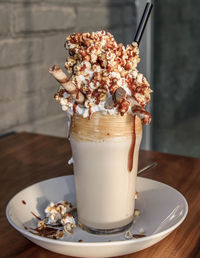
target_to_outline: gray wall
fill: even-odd
[[[149,18],[144,32],[139,46],[140,54],[140,58],[141,60],[138,66],[138,70],[145,75],[145,76],[150,84],[152,90],[153,90],[153,86],[152,75],[153,66],[152,41],[152,31],[153,19],[154,7]],[[150,125],[144,125],[143,128],[143,134],[142,138],[141,147],[142,149],[151,150],[152,148],[152,123],[148,124]],[[140,21],[146,4],[146,0],[138,0],[136,1],[137,11],[137,26],[139,26]],[[147,111],[151,113],[152,115],[153,101],[153,94],[151,94],[151,100],[146,107]],[[153,2],[150,0],[148,0],[148,2]]]
[[[200,1],[198,0],[167,0],[163,1],[155,1],[154,12],[154,95],[153,134],[153,139],[154,149],[160,151],[175,153],[200,157]]]
[[[54,79],[48,73],[48,69],[52,64],[57,63],[63,67],[66,56],[66,51],[64,47],[65,36],[76,31],[92,31],[104,29],[111,31],[119,42],[127,43],[132,41],[136,25],[136,12],[134,0],[44,0],[11,0],[4,1],[0,0],[0,52],[0,115],[1,119],[0,126],[0,135],[12,131],[29,131],[61,136],[66,136],[66,122],[65,113],[61,110],[59,105],[54,101],[53,97],[58,85]]]

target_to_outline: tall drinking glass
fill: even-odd
[[[127,114],[123,116],[117,115],[104,115],[99,112],[93,114],[91,119],[81,117],[75,114],[72,118],[70,132],[70,140],[74,162],[74,169],[76,193],[77,207],[79,223],[87,230],[94,233],[110,233],[122,231],[130,226],[133,220],[135,199],[135,189],[138,164],[138,157],[140,144],[142,136],[142,125],[141,121],[138,117]]]

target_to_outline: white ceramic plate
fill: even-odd
[[[137,190],[140,196],[136,202],[136,208],[141,210],[141,214],[136,220],[130,229],[132,234],[137,234],[143,229],[146,237],[138,239],[125,240],[125,232],[113,235],[94,235],[86,232],[77,227],[72,235],[67,235],[61,240],[55,240],[35,235],[25,230],[25,227],[37,227],[37,221],[30,212],[33,212],[42,217],[44,216],[44,208],[48,205],[49,201],[54,201],[67,200],[71,202],[75,205],[75,199],[74,176],[64,176],[43,181],[28,187],[17,194],[11,199],[7,206],[6,211],[7,218],[11,225],[31,241],[40,246],[54,252],[66,255],[82,257],[114,257],[139,251],[151,246],[164,238],[182,223],[186,216],[188,211],[188,206],[186,200],[178,191],[167,185],[159,182],[144,178],[137,177]],[[81,239],[84,242],[77,242]],[[25,206],[22,201],[26,202]]]

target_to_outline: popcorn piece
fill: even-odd
[[[45,228],[46,228],[46,224],[47,222],[46,217],[44,220],[40,220],[38,223],[38,229],[41,230]]]
[[[120,111],[120,113],[123,117],[124,113],[126,113],[128,111],[130,104],[130,102],[125,99],[122,99],[122,101],[120,101],[119,107]]]
[[[58,239],[62,238],[64,235],[64,231],[59,231],[59,232],[55,234],[55,238]]]
[[[132,239],[132,235],[130,231],[126,231],[125,234],[125,239],[128,240]]]
[[[67,213],[62,217],[61,222],[64,227],[64,231],[71,234],[76,227],[76,224],[74,219],[72,215]]]
[[[65,225],[64,226],[64,232],[71,234],[73,233],[74,226],[73,228],[72,224],[68,223]]]
[[[65,213],[62,218],[61,221],[62,225],[66,225],[67,223],[74,224],[75,224],[75,221],[72,215],[68,213]]]
[[[60,224],[63,216],[67,213],[71,212],[73,209],[73,208],[72,204],[66,201],[61,201],[57,203],[51,202],[50,204],[45,210],[46,216],[48,219],[48,224],[54,224],[52,225],[59,224]]]

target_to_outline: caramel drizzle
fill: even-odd
[[[132,136],[132,140],[131,145],[129,150],[128,159],[128,171],[131,172],[133,167],[133,160],[135,145],[136,138],[135,127],[135,116],[136,118],[135,114],[133,117],[133,121]]]

